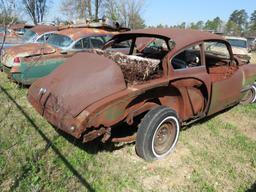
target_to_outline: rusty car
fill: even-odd
[[[17,35],[22,36],[20,35],[24,35],[25,32],[30,29],[36,26],[33,25],[24,23],[16,23],[18,24],[14,24],[9,27],[12,31],[14,31]]]
[[[232,52],[230,44],[221,36],[200,31],[184,29],[145,29],[126,32],[116,35],[100,50],[93,50],[89,52],[80,52],[66,60],[64,64],[47,76],[34,82],[28,90],[28,100],[41,115],[56,128],[61,130],[86,143],[97,138],[104,142],[135,142],[135,148],[138,155],[147,161],[162,159],[171,153],[176,146],[181,128],[196,121],[241,103],[253,103],[256,99],[255,83],[256,77],[256,65],[243,63]],[[119,127],[119,132],[125,132],[126,124],[134,126],[135,118],[142,116],[141,120],[134,134],[122,136],[113,135],[113,130],[123,122],[125,126]],[[215,43],[222,44],[226,49],[225,53],[205,49]],[[129,48],[129,54],[111,51],[115,47]],[[136,42],[143,38],[146,43],[142,50],[137,47]]]
[[[22,36],[18,35],[15,31],[17,29],[19,29],[19,25],[17,26],[15,25],[13,29],[10,27],[11,28],[6,31],[10,31],[11,37],[9,34],[6,38],[3,47],[4,49],[19,45],[25,44],[26,43],[43,42],[49,36],[51,32],[59,30],[57,26],[45,25],[37,25],[31,28],[27,28]],[[0,35],[1,41],[2,41],[4,34],[3,32],[3,36]]]
[[[10,48],[5,51],[2,57],[3,70],[8,74],[11,79],[18,83],[25,85],[29,85],[33,83],[37,79],[47,75],[60,65],[64,63],[65,60],[71,56],[76,52],[89,49],[96,48],[102,48],[105,43],[115,34],[117,34],[117,31],[111,31],[104,29],[74,27],[70,27],[51,34],[45,43],[36,43],[23,45]]]
[[[233,54],[240,58],[241,60],[247,63],[249,63],[251,58],[251,54],[249,52],[249,46],[248,42],[246,38],[240,37],[226,36],[227,41],[230,43],[232,48]]]

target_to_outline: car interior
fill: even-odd
[[[213,83],[215,82],[224,80],[232,76],[232,75],[238,68],[238,67],[235,62],[231,60],[231,57],[228,49],[226,44],[221,42],[205,42],[204,44],[205,50],[205,55],[207,71],[210,75]]]
[[[211,76],[212,82],[215,82],[223,80],[228,78],[229,77],[238,69],[235,63],[231,61],[230,55],[227,47],[224,43],[216,42],[205,42],[204,46],[205,50],[205,56],[206,68],[209,75]],[[186,49],[181,52],[174,57],[171,61],[174,70],[181,70],[188,69],[194,67],[201,66],[201,63],[200,48],[198,44],[197,46],[193,46]]]

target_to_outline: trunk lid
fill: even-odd
[[[64,114],[68,112],[74,117],[78,115],[86,108],[90,105],[104,98],[120,91],[126,88],[126,84],[121,70],[119,66],[111,60],[103,56],[91,53],[84,53],[76,53],[74,56],[66,60],[64,64],[59,67],[49,75],[35,82],[29,89],[29,97],[33,97],[37,103],[40,103],[41,109],[36,109],[39,111],[44,111],[44,107],[52,110],[56,112]],[[44,96],[41,96],[43,92]]]
[[[4,53],[1,59],[2,60],[1,63],[8,67],[13,67],[14,63],[13,61],[15,57],[30,57],[34,56],[51,54],[55,53],[57,49],[47,44],[34,43],[30,43],[30,44],[19,45],[17,46],[8,48],[4,50]]]

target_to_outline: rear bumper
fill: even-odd
[[[68,113],[63,113],[63,111],[61,110],[56,110],[56,108],[55,106],[51,106],[43,105],[36,99],[30,94],[28,92],[28,97],[27,95],[28,100],[31,104],[36,110],[39,113],[51,124],[56,128],[61,130],[73,136],[78,139],[81,137],[81,130],[77,125],[78,122]]]

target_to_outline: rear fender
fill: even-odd
[[[181,101],[179,102],[183,105],[180,105],[180,116],[183,121],[199,116],[206,112],[206,110],[209,104],[209,91],[206,86],[204,82],[199,79],[193,78],[184,78],[186,79],[181,79],[170,82],[170,86],[172,86],[179,90],[179,92],[181,96]]]

